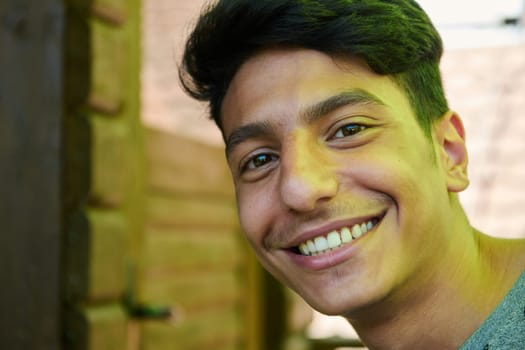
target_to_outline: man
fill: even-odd
[[[201,16],[188,41],[180,72],[183,85],[194,98],[209,102],[211,116],[221,129],[226,145],[226,153],[236,189],[240,221],[246,236],[264,267],[322,313],[345,316],[370,349],[525,349],[525,241],[496,239],[472,228],[456,195],[468,186],[465,134],[460,117],[448,107],[443,91],[438,65],[442,52],[441,39],[423,10],[412,0],[222,0],[209,7]]]

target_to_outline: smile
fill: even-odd
[[[372,230],[380,222],[381,218],[378,217],[359,224],[356,224],[350,227],[344,227],[338,230],[334,230],[325,235],[321,235],[300,244],[297,248],[300,254],[306,256],[316,256],[324,254],[337,249],[365,235]]]

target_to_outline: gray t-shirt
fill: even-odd
[[[485,321],[480,327],[462,346],[459,350],[525,350],[525,270],[504,299],[490,316]]]

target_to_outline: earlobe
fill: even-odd
[[[469,182],[467,169],[468,165],[468,154],[465,141],[465,132],[461,118],[454,111],[449,111],[443,116],[441,120],[437,122],[435,133],[441,152],[441,159],[443,167],[446,173],[447,187],[450,192],[460,192],[464,190],[468,187]]]

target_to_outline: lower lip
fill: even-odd
[[[382,222],[382,220],[375,225],[373,229],[361,237],[343,245],[336,249],[329,252],[314,256],[307,256],[288,251],[286,252],[294,263],[305,269],[317,271],[327,269],[343,263],[355,256],[360,247],[376,230]]]

